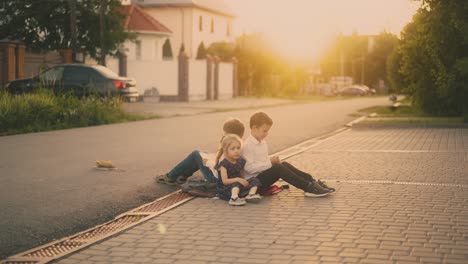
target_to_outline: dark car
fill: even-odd
[[[71,93],[78,96],[82,96],[94,93],[101,95],[119,95],[129,101],[136,101],[139,95],[136,86],[136,82],[133,78],[121,77],[106,67],[99,65],[67,64],[62,64],[50,68],[31,78],[14,80],[6,84],[5,88],[9,93],[18,94],[31,92],[41,87],[53,89],[56,94]]]

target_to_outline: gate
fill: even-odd
[[[24,71],[25,77],[29,77],[37,75],[41,70],[63,63],[63,59],[61,55],[57,52],[39,53],[40,54],[35,53],[31,53],[27,52],[25,55],[25,64]]]

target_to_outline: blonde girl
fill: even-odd
[[[246,180],[242,177],[241,172],[243,169],[246,161],[241,156],[241,147],[242,141],[237,135],[231,134],[227,134],[222,140],[216,158],[216,167],[220,176],[221,176],[218,182],[218,194],[221,199],[228,200],[230,205],[238,206],[246,204],[246,201],[253,202],[260,202],[261,196],[256,193],[260,183],[256,177],[253,177],[248,180]],[[239,193],[244,190],[248,190],[248,195],[244,198],[239,197]],[[219,161],[222,156],[223,156],[223,160]]]

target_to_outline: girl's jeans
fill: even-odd
[[[183,160],[178,164],[168,173],[168,177],[172,179],[172,180],[176,180],[178,176],[191,177],[196,171],[200,170],[205,180],[209,182],[216,183],[217,179],[209,168],[203,165],[203,160],[198,150],[194,150]]]

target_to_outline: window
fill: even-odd
[[[139,40],[138,40],[135,42],[136,48],[135,50],[136,60],[141,60],[141,41]]]
[[[227,25],[226,30],[226,35],[229,36],[231,35],[231,27],[230,22],[227,22],[226,27]]]
[[[214,20],[212,17],[211,22],[211,33],[214,33]]]
[[[66,70],[65,71],[65,75],[64,79],[69,80],[85,83],[96,80],[96,79],[100,79],[101,77],[94,69],[86,67],[74,66],[68,66]]]
[[[47,70],[39,75],[39,79],[42,84],[47,85],[54,85],[54,84],[59,82],[62,81],[63,74],[64,70],[64,67],[54,67],[48,70]]]
[[[201,16],[199,16],[199,31],[202,32],[203,30],[203,17]]]

